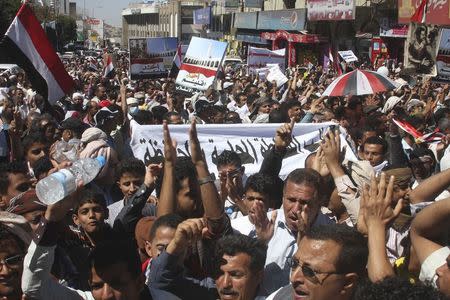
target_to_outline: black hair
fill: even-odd
[[[106,200],[103,194],[94,191],[88,188],[82,191],[79,196],[79,200],[76,202],[74,207],[73,208],[73,213],[78,215],[78,211],[80,207],[87,203],[91,203],[98,204],[106,211],[104,212],[108,212],[107,206],[106,204]]]
[[[364,146],[367,144],[370,144],[381,145],[383,149],[383,154],[386,154],[388,149],[388,145],[386,141],[382,138],[377,136],[374,136],[367,138],[362,146],[364,150]]]
[[[283,193],[283,184],[281,178],[275,178],[272,176],[262,173],[257,173],[248,177],[244,189],[245,192],[251,189],[256,192],[266,195],[269,199],[270,203],[265,203],[266,207],[276,209],[280,207]]]
[[[323,241],[330,240],[335,242],[341,246],[341,250],[336,263],[336,268],[337,272],[346,274],[347,273],[356,273],[361,275],[365,273],[368,257],[368,248],[367,239],[359,232],[355,229],[344,224],[333,224],[329,225],[325,225],[313,226],[305,235],[306,238],[313,240],[318,240]]]
[[[151,111],[145,110],[138,110],[138,111],[133,117],[133,118],[138,124],[143,125],[148,125],[152,123],[153,121],[153,114]]]
[[[402,300],[406,299],[411,300],[421,300],[426,299],[441,300],[448,299],[447,297],[431,286],[420,282],[411,283],[409,279],[397,276],[392,277],[388,277],[378,282],[373,283],[368,280],[360,281],[353,295],[352,299],[357,300]]]
[[[41,133],[37,132],[34,132],[29,134],[23,139],[22,144],[24,151],[25,155],[27,153],[33,144],[37,143],[41,143],[45,145],[49,144],[48,143],[48,141],[45,136]]]
[[[145,177],[146,169],[145,164],[140,160],[136,158],[128,158],[120,161],[116,169],[116,179],[119,180],[124,175],[122,174],[129,173],[143,178]]]
[[[197,179],[197,174],[196,169],[190,157],[178,157],[176,161],[174,170],[175,178],[175,192],[176,192],[180,191],[181,187],[181,183],[184,179],[189,178],[189,182],[195,182]]]
[[[157,218],[152,225],[151,229],[150,230],[150,240],[151,242],[155,238],[156,232],[160,227],[168,227],[174,229],[176,229],[178,225],[182,222],[183,222],[183,218],[177,214],[172,213],[174,214],[168,214]]]
[[[133,278],[138,278],[141,274],[141,264],[135,243],[127,240],[108,240],[98,244],[89,255],[90,271],[94,268],[98,275],[100,271],[105,271],[113,265],[121,263],[121,264],[125,265]],[[117,276],[121,276],[121,274],[116,274]]]
[[[163,119],[167,121],[169,124],[170,122],[170,118],[173,116],[179,116],[181,115],[177,112],[173,111],[168,111],[170,112],[165,113],[163,117]]]
[[[287,122],[288,116],[287,112],[280,109],[275,109],[277,110],[272,110],[269,114],[269,123],[282,123]]]
[[[166,107],[162,106],[159,105],[152,108],[151,111],[153,114],[155,121],[156,119],[157,124],[162,124],[163,122],[164,116],[168,111],[168,109]]]
[[[9,180],[9,174],[28,174],[28,170],[27,166],[25,162],[17,161],[13,161],[9,163],[1,163],[0,166],[0,194],[4,195],[7,194],[7,191],[10,184],[11,184]]]
[[[255,273],[264,270],[264,268],[267,252],[267,246],[259,240],[238,233],[236,234],[226,235],[218,240],[217,245],[215,251],[215,260],[217,264],[216,269],[217,274],[214,275],[218,276],[220,272],[220,266],[224,263],[223,259],[223,255],[227,255],[234,256],[241,253],[247,254],[250,258],[250,269]]]
[[[227,112],[224,119],[224,123],[227,124],[237,124],[242,123],[242,121],[238,113],[234,112]]]
[[[237,153],[233,151],[227,150],[225,150],[218,156],[217,161],[217,167],[224,166],[230,164],[231,164],[239,168],[242,166],[242,162],[241,159]]]
[[[23,254],[26,253],[27,247],[27,245],[25,245],[24,241],[10,231],[7,226],[2,223],[0,223],[0,245],[1,245],[7,241],[11,241],[12,240],[16,241],[16,242],[20,249]]]
[[[335,117],[335,119],[339,121],[345,118],[346,112],[346,108],[343,106],[339,106],[335,109],[334,113]]]
[[[295,184],[302,184],[309,185],[315,188],[316,192],[318,192],[322,189],[323,185],[323,180],[320,174],[316,171],[312,169],[308,168],[299,168],[294,170],[293,170],[287,177],[285,181],[285,187],[287,183],[287,182],[291,182]]]

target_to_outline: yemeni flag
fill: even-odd
[[[421,3],[414,13],[411,17],[411,22],[418,23],[422,24],[425,23],[426,16],[427,4],[428,0],[422,0]]]
[[[34,89],[46,98],[50,104],[54,104],[71,91],[74,86],[74,82],[71,76],[67,72],[48,39],[38,20],[31,9],[27,4],[23,4],[11,24],[5,35],[0,43],[0,55],[10,63],[14,63],[21,67],[26,73]]]
[[[105,78],[109,78],[110,79],[114,78],[115,74],[114,66],[113,65],[112,58],[110,54],[106,54],[106,60],[104,69],[103,73],[103,77]]]
[[[169,77],[176,78],[180,69],[182,60],[182,56],[181,45],[180,43],[177,48],[177,50],[174,57],[172,67],[169,74]]]

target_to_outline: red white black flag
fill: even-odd
[[[19,65],[26,73],[34,89],[47,98],[50,104],[54,104],[71,91],[74,85],[73,79],[67,72],[48,39],[38,20],[31,9],[27,4],[23,4],[19,10],[2,40],[0,46],[0,54],[10,62]]]
[[[112,58],[110,54],[106,54],[106,60],[104,68],[103,77],[106,78],[110,78],[110,79],[114,78],[115,74],[114,66],[113,65]]]
[[[176,78],[180,69],[182,60],[182,55],[181,44],[179,44],[177,48],[177,50],[174,57],[172,67],[169,73],[169,77],[171,77]]]
[[[419,6],[411,18],[411,22],[417,23],[421,23],[421,24],[425,23],[428,0],[422,0],[421,4]]]

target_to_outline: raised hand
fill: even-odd
[[[164,121],[163,124],[164,145],[164,150],[165,162],[174,165],[176,161],[177,156],[177,152],[176,151],[177,145],[176,141],[171,139],[170,132],[168,126],[167,121]]]
[[[202,238],[202,236],[206,234],[207,228],[203,219],[201,217],[196,219],[190,219],[186,220],[180,224],[178,226],[174,237],[167,247],[167,252],[171,254],[178,255],[182,254],[187,248],[189,246]]]
[[[275,145],[274,145],[276,150],[285,150],[289,145],[292,141],[292,132],[294,127],[295,121],[294,117],[293,119],[292,117],[290,123],[286,123],[282,125],[277,129],[276,134],[274,139]]]
[[[324,177],[330,174],[330,172],[327,166],[325,157],[324,152],[321,145],[318,149],[316,155],[313,162],[312,169],[316,170],[322,177]]]
[[[205,163],[203,155],[198,138],[196,127],[196,124],[195,119],[191,124],[191,126],[189,132],[189,142],[191,153],[191,158],[194,165]]]
[[[268,243],[274,234],[275,222],[277,215],[277,210],[273,211],[271,215],[270,221],[267,216],[267,210],[263,202],[259,200],[255,200],[249,213],[249,217],[250,221],[254,224],[256,232],[258,239],[266,243]]]
[[[341,154],[340,143],[340,136],[338,130],[337,132],[336,130],[334,134],[331,130],[324,138],[322,142],[321,148],[322,148],[326,163],[327,164],[329,168],[333,165],[333,166],[340,163],[339,161],[340,159]]]
[[[297,236],[297,242],[301,242],[299,241],[304,237],[306,232],[309,230],[311,223],[310,210],[308,206],[304,206],[302,210],[297,212],[297,231],[298,229]]]
[[[150,188],[153,188],[157,178],[161,173],[162,167],[162,163],[158,164],[151,164],[146,167],[146,172],[144,182],[145,185]]]

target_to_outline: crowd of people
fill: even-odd
[[[446,299],[450,297],[450,253],[448,234],[450,215],[450,89],[448,84],[433,83],[431,79],[413,75],[408,82],[401,77],[401,64],[385,68],[392,80],[399,83],[395,90],[364,96],[323,97],[322,93],[338,75],[331,68],[299,66],[285,69],[289,81],[281,86],[238,67],[224,66],[214,85],[204,92],[188,96],[178,92],[173,78],[130,80],[126,56],[115,55],[115,78],[102,78],[102,65],[80,56],[63,62],[76,84],[74,93],[52,106],[31,86],[26,74],[18,68],[0,74],[0,109],[2,125],[0,138],[0,300],[36,299],[125,299],[129,300],[160,299],[312,299]],[[241,123],[280,123],[258,173],[248,174],[238,153],[223,148],[217,158],[218,179],[211,174],[198,139],[196,124],[236,124]],[[94,181],[85,185],[81,182],[75,192],[59,202],[47,206],[38,199],[35,188],[38,181],[68,166],[77,158],[104,156],[107,161]],[[330,121],[338,125],[327,131],[317,147],[285,178],[278,176],[295,127],[302,123],[320,123]],[[134,156],[130,144],[131,122],[146,125],[163,125],[153,129],[164,133],[164,159],[146,164]],[[169,130],[178,124],[189,124],[189,156],[179,156]],[[394,119],[423,134],[433,133],[434,139],[419,139],[399,128]],[[353,151],[358,161],[345,160],[344,151]]]

